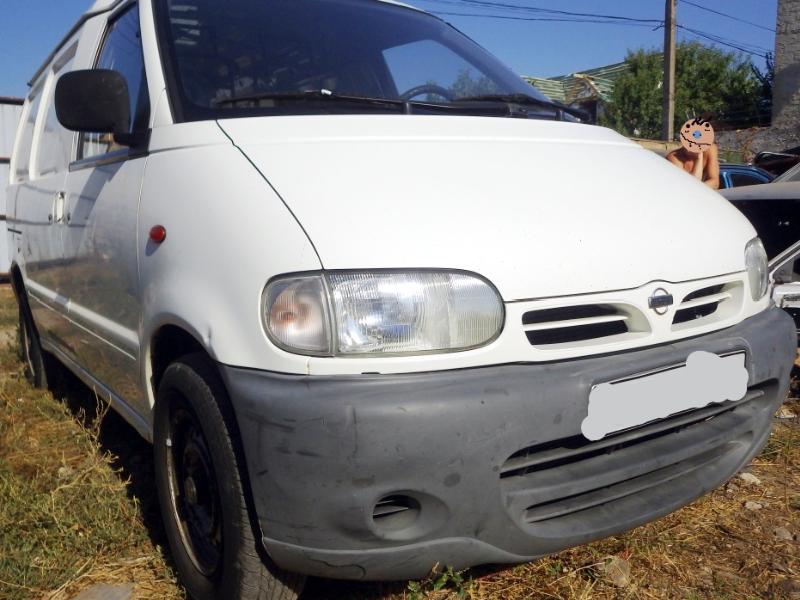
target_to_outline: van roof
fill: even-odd
[[[63,47],[83,25],[86,21],[93,17],[112,10],[115,6],[119,5],[124,0],[96,0],[90,9],[82,15],[48,56],[39,68],[34,74],[28,83],[29,86],[32,86],[52,61],[56,55]]]
[[[104,13],[110,11],[125,0],[96,0],[88,11],[84,13],[53,50],[34,74],[28,83],[29,87],[33,85],[61,49],[69,40],[82,26],[86,21],[93,17]],[[396,0],[377,0],[377,1],[404,7],[421,12],[425,12],[418,8]]]
[[[112,8],[116,3],[117,5],[118,0],[96,0],[92,6],[87,12],[88,13],[104,12]]]

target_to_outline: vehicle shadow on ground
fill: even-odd
[[[162,521],[154,483],[155,479],[152,446],[140,436],[138,432],[104,402],[97,397],[95,393],[64,367],[58,367],[54,382],[50,386],[54,396],[64,403],[70,412],[87,430],[96,431],[100,450],[109,454],[111,464],[120,479],[128,482],[127,495],[138,503],[142,519],[153,544],[160,546],[170,567],[174,570]],[[377,582],[363,583],[313,578],[309,578],[300,600],[357,599],[376,600],[402,594],[407,588],[407,582]]]

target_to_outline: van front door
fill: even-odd
[[[65,259],[63,269],[66,282],[63,289],[69,303],[69,316],[73,324],[70,343],[76,350],[78,364],[140,415],[146,414],[146,399],[140,384],[139,329],[141,306],[138,272],[136,229],[139,197],[146,159],[141,150],[120,146],[107,134],[84,133],[79,136],[76,162],[71,165],[66,181],[66,210],[63,237]],[[143,62],[138,10],[135,5],[110,21],[96,67],[116,70],[125,78],[129,89],[132,115],[131,132],[146,131],[149,119],[149,102]]]

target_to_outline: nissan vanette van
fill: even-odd
[[[383,0],[99,0],[68,33],[33,78],[15,144],[9,192],[9,235],[23,355],[33,382],[43,386],[56,360],[86,382],[153,444],[157,488],[174,564],[190,595],[199,599],[291,598],[300,592],[304,575],[374,580],[423,577],[436,564],[458,567],[524,561],[622,531],[667,514],[724,482],[758,452],[769,435],[772,414],[786,395],[796,339],[790,318],[769,301],[766,255],[751,225],[725,199],[649,151],[545,98],[469,39],[432,14]]]

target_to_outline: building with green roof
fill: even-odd
[[[523,79],[538,89],[549,98],[570,106],[575,106],[587,112],[596,120],[602,113],[604,104],[610,102],[615,82],[618,77],[627,71],[628,67],[627,63],[621,62],[610,65],[561,76],[546,78],[523,76]]]

